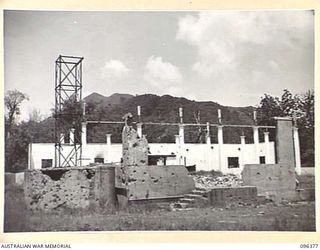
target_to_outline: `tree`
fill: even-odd
[[[260,105],[258,108],[258,124],[265,125],[275,125],[274,117],[288,116],[293,118],[296,122],[296,125],[299,129],[300,146],[301,156],[301,160],[303,165],[314,165],[314,91],[309,91],[303,94],[297,94],[293,96],[286,88],[283,94],[280,98],[265,94],[261,100]],[[271,131],[270,137],[273,138],[274,136],[274,131]]]
[[[43,118],[43,117],[39,109],[34,108],[29,114],[29,121],[32,122],[39,122],[44,119]]]
[[[13,123],[15,122],[15,118],[19,115],[20,115],[20,109],[21,103],[25,100],[29,100],[28,96],[25,94],[15,89],[16,90],[8,90],[6,95],[4,99],[6,110],[7,108],[8,113],[6,121],[7,121],[6,136],[6,138],[10,136],[11,131]]]

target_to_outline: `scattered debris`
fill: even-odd
[[[232,174],[228,174],[220,176],[213,176],[213,175],[209,173],[204,175],[194,174],[193,176],[195,183],[196,188],[208,190],[209,189],[219,187],[234,187],[241,186],[242,184],[242,180],[238,177],[237,176]]]

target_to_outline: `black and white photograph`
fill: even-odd
[[[315,14],[313,9],[272,10],[138,11],[109,11],[33,10],[5,9],[3,13],[4,67],[4,206],[3,227],[5,233],[21,232],[210,231],[316,232],[314,107],[315,65]]]

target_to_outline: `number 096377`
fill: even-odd
[[[305,249],[314,249],[318,248],[318,244],[300,244],[300,248]]]

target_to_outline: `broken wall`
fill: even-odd
[[[126,190],[126,196],[128,200],[150,199],[169,198],[183,195],[191,191],[196,187],[193,178],[189,174],[187,170],[184,166],[177,165],[173,166],[153,166],[127,166],[116,168],[116,187],[121,188]]]
[[[25,181],[24,183],[25,197],[26,206],[32,210],[39,210],[48,211],[64,209],[110,208],[116,204],[115,191],[115,168],[111,166],[103,166],[80,168],[71,168],[40,170],[29,170],[25,172]]]
[[[123,153],[122,155],[123,159],[123,165],[126,166],[146,166],[148,163],[148,143],[146,139],[144,138],[140,138],[135,130],[130,126],[125,126],[123,129],[122,135]]]
[[[284,199],[288,199],[292,200],[295,196],[295,190],[296,186],[295,171],[292,167],[280,164],[247,164],[244,168],[242,175],[243,185],[256,186],[259,195],[264,195],[272,199],[279,200]]]
[[[233,204],[237,206],[243,204],[255,204],[257,201],[257,189],[256,187],[248,186],[243,186],[241,187],[229,187],[213,188],[209,191],[208,195],[209,201],[212,206],[219,207],[224,207],[229,205],[233,205]]]

